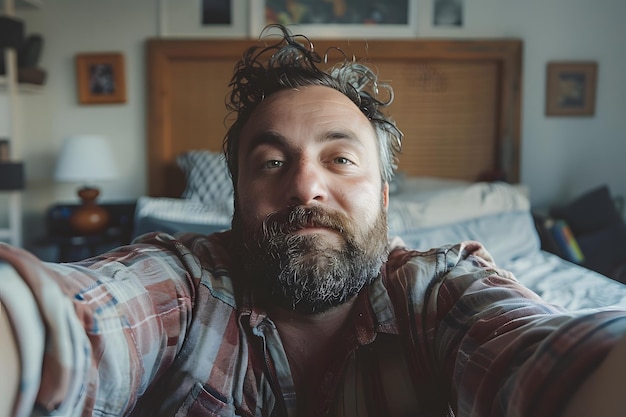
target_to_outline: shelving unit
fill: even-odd
[[[5,132],[0,130],[0,136],[6,137],[10,144],[10,157],[11,161],[22,160],[21,138],[19,130],[19,96],[26,90],[34,88],[36,86],[18,86],[17,78],[17,55],[15,50],[8,48],[1,53],[4,53],[6,74],[0,77],[0,98],[3,102],[0,108],[5,114],[0,116],[6,128]],[[18,190],[12,190],[8,191],[2,190],[3,197],[6,197],[7,206],[6,211],[8,218],[8,227],[0,229],[0,241],[6,241],[15,246],[22,246],[22,193]],[[15,8],[37,8],[42,6],[42,0],[0,0],[0,13],[6,16],[15,16]]]

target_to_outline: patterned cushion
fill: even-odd
[[[206,150],[196,150],[183,153],[177,157],[177,163],[187,177],[186,187],[182,195],[183,198],[193,201],[197,201],[211,207],[212,210],[225,213],[229,215],[233,213],[233,200],[234,196],[231,178],[227,168],[224,156],[220,153],[216,153]]]

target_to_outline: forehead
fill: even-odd
[[[329,87],[321,86],[309,86],[293,89],[287,89],[279,91],[266,98],[254,111],[242,130],[242,142],[258,133],[271,131],[280,134],[302,136],[303,132],[311,135],[322,134],[335,130],[344,130],[351,133],[375,146],[375,133],[371,123],[354,103],[342,93]]]

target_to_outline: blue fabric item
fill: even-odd
[[[231,214],[216,210],[200,202],[181,199],[143,196],[138,199],[135,213],[133,233],[133,238],[149,232],[158,231],[173,234],[180,232],[193,232],[203,234],[208,234],[230,228]]]

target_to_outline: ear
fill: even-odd
[[[382,195],[383,203],[385,210],[387,210],[389,205],[389,185],[387,181],[385,181],[382,188]]]

